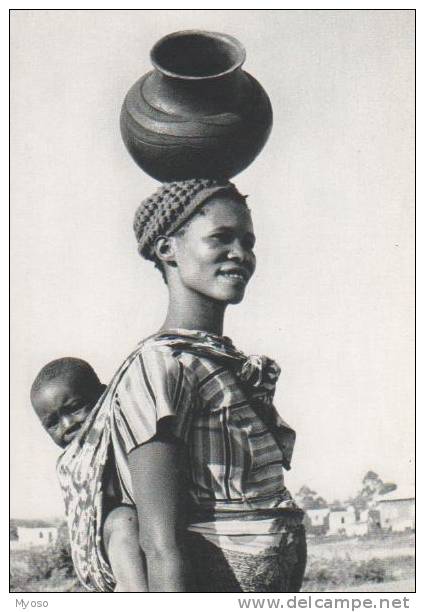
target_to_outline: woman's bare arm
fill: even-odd
[[[183,449],[181,444],[170,436],[158,434],[155,438],[131,451],[129,455],[129,464],[139,523],[139,541],[146,558],[149,588],[149,592],[178,592],[185,591],[185,563],[180,544],[180,527],[182,516],[181,506],[184,494],[182,490],[180,468]]]

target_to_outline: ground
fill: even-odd
[[[415,543],[414,533],[392,534],[384,536],[353,538],[308,538],[308,562],[302,592],[415,592],[415,567],[414,563]],[[10,592],[74,592],[83,590],[79,585],[62,551],[33,551],[12,550],[10,567],[11,581]]]
[[[308,562],[302,591],[308,592],[413,592],[415,588],[415,537],[413,533],[391,534],[371,537],[339,538],[322,537],[308,539]]]

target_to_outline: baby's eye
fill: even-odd
[[[74,414],[79,412],[85,409],[86,407],[86,405],[76,404],[71,406],[70,406],[64,411],[66,415],[67,414]]]
[[[253,250],[255,245],[255,238],[251,237],[247,238],[246,238],[243,243],[244,248],[248,249],[249,250]]]
[[[94,405],[94,403],[90,403],[88,404],[84,404],[84,405],[79,407],[74,410],[73,411],[74,415],[75,413],[86,412],[90,412]]]

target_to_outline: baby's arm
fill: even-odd
[[[138,521],[136,510],[129,506],[119,506],[110,511],[105,521],[103,532],[103,537],[107,554],[116,583],[115,592],[148,592],[145,558],[139,544]]]

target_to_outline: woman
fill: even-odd
[[[240,302],[255,268],[254,233],[251,216],[244,197],[227,181],[195,179],[166,184],[137,209],[134,226],[140,254],[159,267],[169,291],[168,313],[160,332],[142,342],[118,371],[99,410],[94,427],[102,435],[102,444],[91,434],[98,458],[86,460],[90,465],[105,466],[112,446],[119,479],[116,495],[121,502],[136,506],[139,525],[139,541],[145,556],[150,591],[298,592],[304,572],[306,554],[302,515],[284,485],[283,468],[289,469],[295,434],[279,417],[272,403],[279,368],[271,359],[258,356],[247,358],[223,334],[224,315],[228,305]],[[97,511],[92,522],[91,542],[98,542],[102,517],[102,499],[95,493],[90,497]],[[90,480],[102,482],[101,466]],[[97,557],[104,561],[98,547]]]

